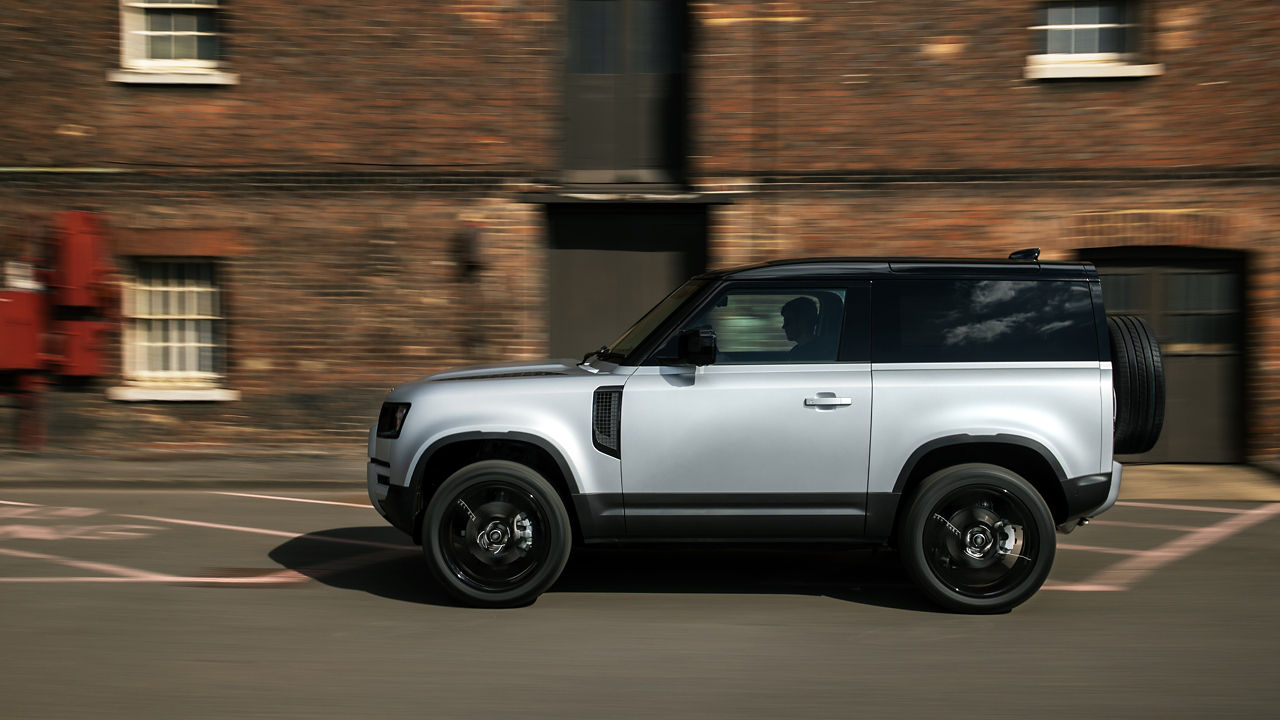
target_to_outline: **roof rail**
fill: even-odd
[[[1037,262],[1040,254],[1040,248],[1028,248],[1012,252],[1007,258],[1011,260],[1026,261]]]

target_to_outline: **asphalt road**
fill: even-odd
[[[1071,536],[1059,536],[1060,551],[1049,585],[1028,602],[1005,616],[963,616],[937,612],[907,581],[891,554],[856,551],[589,550],[576,553],[558,585],[531,607],[495,612],[455,607],[432,585],[416,549],[372,512],[361,493],[282,491],[51,491],[0,489],[0,717],[5,718],[605,718],[1031,718],[1078,714],[1094,718],[1274,717],[1280,700],[1280,504],[1253,502],[1126,502]]]

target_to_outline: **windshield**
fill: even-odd
[[[641,342],[659,327],[666,319],[709,282],[706,278],[694,278],[680,286],[654,307],[620,337],[607,347],[609,356],[621,359],[631,355]]]

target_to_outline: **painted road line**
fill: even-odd
[[[372,509],[369,504],[351,503],[302,498],[287,497],[279,496],[217,491],[210,491],[210,494],[237,497],[286,501],[350,507],[365,509]]]
[[[1231,514],[1242,514],[1249,511],[1236,508],[1230,508],[1175,504],[1131,501],[1120,501],[1115,504],[1119,506],[1177,510]]]
[[[195,586],[238,586],[287,585],[303,583],[346,571],[372,565],[402,556],[403,552],[389,551],[375,552],[304,568],[269,571],[259,575],[205,576],[184,576],[154,573],[99,563],[90,563],[58,556],[9,550],[0,548],[0,554],[28,559],[43,560],[88,570],[94,570],[111,574],[102,576],[20,577],[0,577],[0,583],[65,583],[72,584],[95,583],[156,583]]]
[[[28,507],[41,507],[37,504],[11,501],[6,501],[0,500],[0,505],[10,505]]]
[[[1164,530],[1180,532],[1185,532],[1196,529],[1185,526],[1126,521],[1104,520],[1091,519],[1089,523],[1089,527],[1096,526],[1110,526],[1143,529]]]
[[[1127,588],[1117,586],[1083,583],[1071,583],[1054,581],[1050,580],[1045,583],[1041,589],[1046,590],[1084,592],[1107,592],[1122,591]]]
[[[1056,547],[1060,550],[1067,550],[1091,552],[1108,554],[1137,555],[1144,552],[1139,550],[1123,549],[1098,546],[1079,545],[1071,544],[1060,544]]]
[[[142,515],[120,514],[121,517],[173,524],[256,534],[293,539],[302,539],[375,548],[405,551],[416,551],[416,547],[408,545],[342,538],[250,527]]]
[[[160,574],[104,563],[84,561],[53,555],[16,550],[5,548],[0,548],[0,555],[25,559],[41,560],[86,570],[94,571],[116,576],[122,579],[131,579],[135,581],[156,581]]]
[[[1110,585],[1128,587],[1164,566],[1186,557],[1280,514],[1280,503],[1273,503],[1247,510],[1218,524],[1193,530],[1184,536],[1149,551],[1145,551],[1099,572],[1087,580],[1085,584]]]

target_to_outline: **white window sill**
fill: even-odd
[[[240,77],[236,74],[217,71],[206,71],[114,70],[107,73],[108,80],[112,82],[131,84],[197,85],[237,85]]]
[[[136,386],[118,386],[107,389],[107,397],[111,400],[126,402],[228,402],[240,400],[241,392],[219,388],[171,388]]]
[[[1164,64],[1099,63],[1093,62],[1063,63],[1046,63],[1028,62],[1024,69],[1024,78],[1030,80],[1084,78],[1124,78],[1157,76],[1164,73]]]

